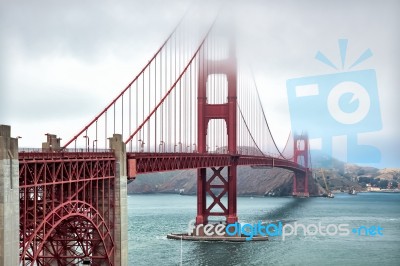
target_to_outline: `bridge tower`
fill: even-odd
[[[298,197],[309,197],[308,183],[309,173],[309,142],[307,133],[300,135],[294,135],[294,162],[299,164],[305,167],[306,169],[305,173],[301,173],[297,172],[294,173],[293,186],[293,196]]]
[[[212,176],[207,176],[207,168],[202,168],[197,170],[197,211],[196,224],[207,224],[210,216],[225,216],[226,223],[235,223],[237,220],[237,167],[236,162],[237,158],[237,129],[236,125],[237,121],[237,66],[233,36],[227,37],[229,44],[229,49],[227,58],[216,60],[210,59],[207,54],[207,49],[203,49],[200,56],[199,65],[198,94],[198,153],[208,153],[206,140],[209,122],[214,119],[222,119],[226,122],[228,145],[228,153],[231,154],[232,162],[231,166],[217,168],[211,168]],[[220,104],[209,104],[207,101],[207,81],[212,74],[222,74],[226,76],[227,82],[227,102]],[[220,200],[227,195],[227,207]],[[211,204],[207,205],[207,195],[212,198]]]

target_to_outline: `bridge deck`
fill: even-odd
[[[203,154],[197,153],[127,153],[128,167],[128,178],[134,178],[138,174],[142,173],[157,172],[191,169],[227,166],[237,165],[262,166],[267,166],[281,168],[291,170],[291,171],[304,173],[307,170],[302,166],[294,162],[283,159],[272,157],[233,154],[215,154],[207,153]]]

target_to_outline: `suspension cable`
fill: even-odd
[[[264,119],[265,122],[271,137],[274,145],[276,149],[280,155],[283,159],[287,159],[281,152],[278,147],[272,134],[266,117],[264,109],[262,105],[261,99],[260,96],[257,85],[255,79],[254,74],[252,70],[250,70],[251,72],[252,79],[254,84],[257,95],[258,101],[261,108]]]

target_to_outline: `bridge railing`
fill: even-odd
[[[99,149],[93,152],[91,151],[88,152],[86,149],[70,149],[61,151],[57,150],[53,150],[36,148],[20,148],[19,151],[19,159],[21,160],[56,159],[73,159],[80,158],[84,159],[97,158],[109,158],[114,157],[114,152],[110,149]]]
[[[62,153],[77,153],[96,152],[112,152],[112,149],[103,149],[93,148],[95,149],[90,148],[89,150],[86,148],[67,148],[69,149],[64,149],[63,148]],[[32,153],[49,152],[62,152],[58,149],[53,149],[33,148],[20,148],[19,147],[18,152]]]

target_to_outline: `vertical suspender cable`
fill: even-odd
[[[165,144],[163,144],[164,139],[163,132],[163,115],[165,104],[162,105],[160,112],[160,137],[161,151],[159,152],[163,152],[163,148]],[[160,99],[161,99],[163,94],[162,89],[163,80],[162,63],[163,63],[162,58],[162,53],[160,53],[160,70],[159,68],[160,76],[160,82],[159,86],[160,94]]]
[[[103,114],[105,114],[105,147],[107,150],[107,111]]]
[[[142,81],[142,96],[144,100],[145,91],[145,87],[144,89],[145,83],[145,79],[144,74],[143,72]],[[142,121],[144,121],[145,117],[144,112],[145,114],[145,102],[143,99],[142,108]],[[140,131],[142,131],[141,143],[139,144],[141,145],[140,150],[143,151],[142,148],[143,148],[144,136],[144,128]]]
[[[155,58],[154,65],[155,63],[154,72],[154,106],[156,106],[158,101],[157,98],[157,58]],[[154,149],[156,153],[157,151],[157,146],[158,148],[157,141],[157,115],[159,111],[157,109],[157,112],[153,115],[155,115],[155,119],[154,123],[155,127],[154,136]]]
[[[138,121],[139,117],[138,117],[139,115],[139,107],[138,100],[139,96],[138,98],[139,93],[138,88],[138,82],[136,82],[136,116],[135,123],[136,121],[135,129],[139,124],[139,119]],[[139,142],[138,144],[138,140],[136,137],[136,149],[137,153],[139,150],[139,146],[138,148]],[[133,131],[130,131],[130,135],[131,133]],[[139,135],[140,137],[140,132]]]
[[[95,141],[92,143],[96,143],[96,151],[97,153],[97,148],[98,134],[98,122],[96,119],[95,132],[96,130],[95,135]]]
[[[173,105],[174,111],[174,124],[173,128],[174,134],[174,152],[176,152],[177,140],[177,133],[176,135],[177,127],[177,120],[176,103],[177,101],[176,96],[177,98],[176,87],[173,91],[174,95],[174,101]],[[175,38],[175,42],[174,65],[174,71],[175,69],[174,76],[174,80],[176,80],[177,70],[177,62],[176,58],[177,54],[177,37],[178,39],[177,35]]]
[[[129,135],[131,131],[132,133],[132,126],[131,124],[132,120],[132,116],[131,111],[132,113],[131,106],[131,100],[132,102],[131,95],[131,88],[130,86],[128,94],[129,96],[129,122],[128,120],[129,126]],[[131,139],[129,147],[130,152],[132,152],[132,141]]]
[[[182,134],[181,128],[182,120],[181,122],[182,112],[182,106],[181,97],[182,89],[181,85],[182,81],[180,79],[179,84],[179,123],[179,143],[180,145],[179,150],[181,153],[182,143],[182,139],[181,132]],[[180,70],[181,64],[181,52],[179,52],[178,59],[178,70],[180,74],[181,70],[181,68]],[[181,33],[179,37],[178,47],[178,51],[181,51],[181,37],[182,39]]]
[[[113,106],[113,121],[114,127],[113,132],[115,135],[116,131],[116,123],[115,125],[116,119],[116,103],[114,103]]]
[[[150,114],[151,110],[151,66],[150,64],[148,71],[148,80],[149,84],[148,85],[148,114]],[[147,152],[150,152],[151,142],[151,131],[150,133],[151,127],[151,119],[150,119],[147,124],[148,129],[147,136]]]
[[[121,97],[121,114],[122,118],[121,121],[122,119],[121,124],[121,132],[122,138],[123,140],[124,126],[124,93]]]

